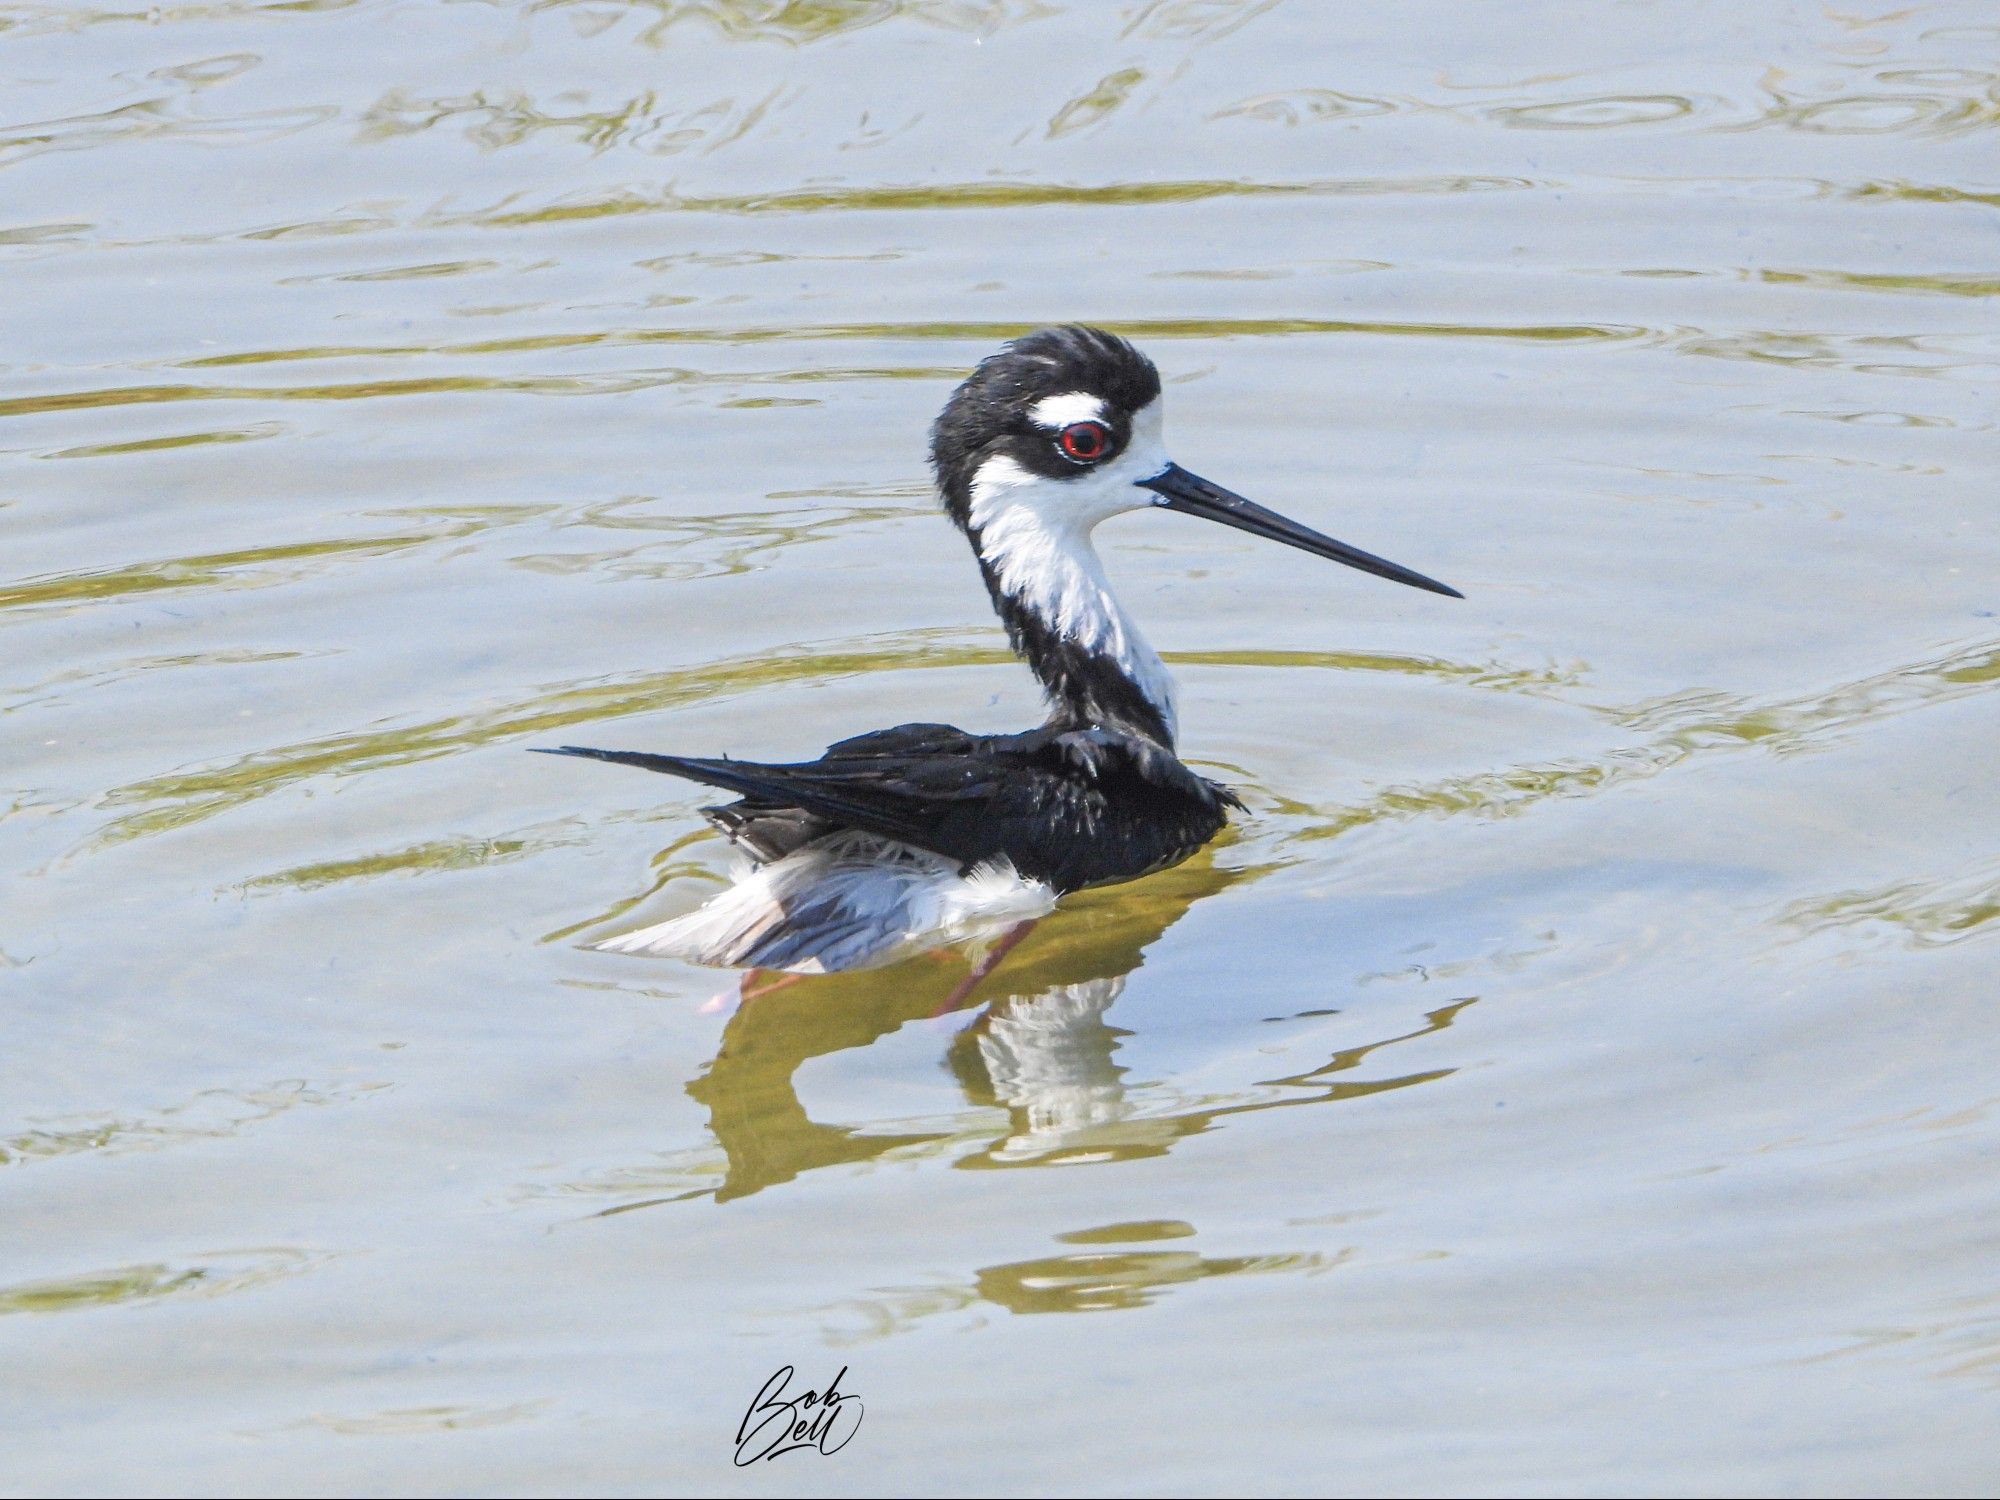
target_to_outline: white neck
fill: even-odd
[[[969,520],[977,536],[979,551],[1003,594],[1034,615],[1053,635],[1115,665],[1160,715],[1170,735],[1177,729],[1174,687],[1164,665],[1113,594],[1090,535],[1104,514],[1081,500],[1077,481],[1048,481],[1001,455],[982,464],[970,488]],[[1135,508],[1121,495],[1116,510]],[[1120,487],[1130,495],[1129,481]]]

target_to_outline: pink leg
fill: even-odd
[[[752,986],[751,981],[753,976],[766,972],[756,968],[744,970],[739,984],[739,1003],[746,1003],[751,1000],[787,987],[810,976],[799,973],[777,973],[765,982]]]
[[[1029,919],[1016,924],[1000,937],[988,951],[973,967],[968,975],[933,1012],[933,1018],[948,1014],[964,1006],[977,986],[994,971],[1002,960],[1028,933],[1040,919]]]

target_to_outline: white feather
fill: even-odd
[[[1078,422],[1102,420],[1105,405],[1101,398],[1085,392],[1071,392],[1040,399],[1029,408],[1028,415],[1033,422],[1047,429],[1056,430]]]
[[[981,554],[992,567],[1001,590],[1041,617],[1057,633],[1115,661],[1159,712],[1171,733],[1177,724],[1173,684],[1161,660],[1114,597],[1090,535],[1097,524],[1115,514],[1160,504],[1162,497],[1139,486],[1170,466],[1163,442],[1161,401],[1157,398],[1132,417],[1130,442],[1117,458],[1089,472],[1054,480],[1036,474],[1003,454],[988,459],[977,469],[970,486],[968,519],[977,532]],[[1071,396],[1045,398],[1035,409],[1072,400]]]
[[[1005,860],[964,871],[944,857],[867,834],[844,832],[831,835],[786,857],[746,872],[728,889],[692,913],[594,944],[602,951],[672,957],[710,966],[761,967],[808,974],[874,967],[932,947],[990,936],[1016,923],[1045,915],[1055,907],[1055,893],[1049,885],[1020,877]]]
[[[1007,1000],[994,1008],[975,1042],[998,1101],[1020,1113],[1020,1129],[994,1152],[1001,1160],[1022,1160],[1091,1141],[1120,1126],[1132,1113],[1122,1082],[1122,1069],[1113,1061],[1117,1035],[1104,1020],[1104,1013],[1125,988],[1125,975],[1055,987],[1031,998]]]

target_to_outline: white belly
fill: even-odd
[[[829,836],[782,859],[745,872],[730,888],[690,914],[595,943],[603,951],[680,958],[697,964],[817,973],[874,967],[929,948],[983,938],[1053,910],[1057,896],[1048,884],[1024,879],[1005,861],[963,871],[951,859],[869,835],[847,832]]]

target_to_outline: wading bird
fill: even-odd
[[[932,429],[931,460],[945,510],[969,541],[1011,644],[1040,681],[1052,710],[1045,725],[1024,733],[986,736],[935,723],[912,723],[843,740],[811,763],[772,764],[567,746],[552,750],[671,774],[734,793],[740,800],[704,810],[752,862],[732,886],[692,913],[598,943],[608,951],[677,957],[701,964],[808,974],[869,967],[943,944],[1000,936],[967,983],[974,983],[1065,893],[1149,874],[1184,860],[1219,832],[1238,798],[1177,759],[1174,687],[1162,663],[1113,595],[1090,536],[1103,519],[1150,506],[1205,518],[1404,584],[1459,598],[1448,586],[1327,537],[1188,472],[1170,460],[1163,442],[1161,381],[1152,362],[1122,337],[1073,325],[1027,334],[983,361],[952,395]]]

